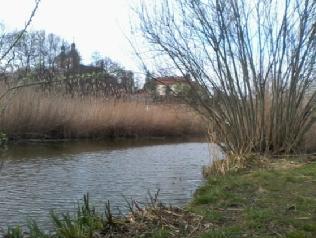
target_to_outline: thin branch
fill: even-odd
[[[31,23],[33,18],[34,17],[37,10],[41,1],[42,0],[36,0],[34,9],[33,10],[31,14],[22,31],[20,31],[20,32],[14,41],[4,53],[0,58],[0,63],[3,60],[16,45],[20,40],[27,30],[27,29]]]

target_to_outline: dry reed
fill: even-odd
[[[7,100],[7,107],[4,99],[0,105],[5,109],[1,112],[0,121],[0,130],[7,134],[11,138],[66,138],[119,137],[143,137],[200,135],[204,130],[200,117],[195,114],[184,106],[176,105],[171,106],[163,105],[148,105],[143,102],[106,100],[105,98],[87,97],[73,97],[63,96],[58,93],[45,93],[37,91],[33,88],[25,88],[17,91]]]

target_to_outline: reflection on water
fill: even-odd
[[[153,142],[139,143],[124,141],[119,143],[107,142],[75,142],[46,144],[20,145],[10,146],[6,151],[2,152],[0,160],[5,164],[0,173],[0,228],[5,229],[8,225],[25,224],[28,218],[37,220],[43,227],[48,227],[48,215],[50,210],[54,209],[60,212],[73,210],[77,202],[85,193],[90,192],[92,202],[100,209],[104,207],[105,200],[109,199],[114,207],[125,208],[123,195],[141,201],[145,201],[148,190],[154,192],[160,187],[160,199],[164,202],[177,205],[182,205],[190,199],[202,180],[201,171],[201,166],[209,163],[209,153],[207,144],[198,142],[161,144],[157,141]]]

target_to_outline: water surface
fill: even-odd
[[[9,225],[26,224],[27,219],[35,219],[43,227],[49,227],[50,222],[48,218],[49,211],[53,209],[58,212],[73,211],[76,204],[86,192],[90,194],[92,202],[101,210],[104,206],[106,199],[110,201],[116,212],[119,206],[123,213],[126,205],[123,196],[135,199],[142,202],[146,201],[148,191],[154,192],[160,188],[160,198],[163,202],[181,206],[191,198],[193,193],[202,182],[201,167],[210,161],[208,145],[200,142],[170,143],[157,141],[151,142],[124,142],[77,142],[37,144],[14,145],[1,152],[0,162],[3,161],[3,167],[0,173],[0,228],[4,229]]]

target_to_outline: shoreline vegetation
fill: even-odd
[[[131,212],[126,216],[115,217],[108,202],[103,212],[96,211],[89,202],[88,194],[84,197],[84,201],[74,213],[60,214],[50,213],[54,227],[51,234],[42,231],[35,221],[29,222],[27,233],[20,226],[8,228],[5,238],[117,238],[141,237],[156,238],[178,237],[221,238],[254,237],[313,238],[316,234],[316,201],[315,197],[316,165],[315,157],[300,158],[296,157],[269,159],[256,155],[251,158],[245,155],[239,157],[234,155],[224,160],[215,161],[209,168],[203,168],[203,172],[208,179],[196,192],[191,203],[184,208],[171,207],[159,203],[157,196],[150,196],[151,204],[139,204],[134,201],[127,202]],[[2,102],[0,124],[2,140],[17,141],[44,141],[84,139],[157,138],[200,137],[205,136],[207,122],[200,116],[187,106],[182,104],[157,104],[134,100],[117,100],[91,96],[76,96],[64,95],[56,90],[49,92],[34,88],[22,88],[9,95],[6,99],[9,103]],[[305,136],[303,143],[305,151],[314,152],[316,147],[314,138],[316,129],[315,124]]]
[[[256,158],[247,167],[223,176],[212,176],[197,190],[191,203],[182,209],[161,204],[158,199],[158,192],[154,195],[149,194],[150,202],[145,206],[133,201],[126,201],[130,210],[129,215],[118,217],[113,216],[111,210],[109,202],[105,205],[105,212],[99,213],[89,204],[89,196],[85,195],[82,205],[78,206],[77,212],[71,215],[67,214],[61,215],[50,213],[55,228],[51,234],[44,233],[34,221],[28,223],[29,233],[23,233],[21,227],[9,228],[5,238],[20,238],[24,237],[41,238],[69,238],[74,237],[79,238],[94,237],[105,238],[110,237],[114,238],[145,237],[159,238],[176,237],[224,238],[245,237],[259,237],[310,238],[315,237],[316,233],[316,157],[308,157],[292,157],[278,159]]]
[[[184,210],[159,204],[155,195],[151,204],[141,208],[136,202],[129,203],[131,210],[129,217],[113,217],[108,202],[102,215],[92,208],[87,195],[75,214],[51,215],[55,228],[52,234],[44,234],[34,221],[29,224],[29,233],[25,235],[19,227],[9,229],[5,238],[69,238],[146,237],[150,238],[177,237],[223,238],[256,237],[311,238],[316,237],[316,154],[298,157],[297,153],[316,153],[316,123],[315,59],[316,27],[315,23],[316,7],[315,1],[308,0],[300,1],[256,1],[252,4],[242,1],[180,1],[164,0],[149,4],[144,1],[134,9],[136,20],[131,29],[138,44],[129,39],[135,54],[143,65],[147,86],[138,92],[153,91],[162,96],[167,94],[182,95],[196,112],[181,104],[155,104],[131,98],[135,95],[134,72],[126,69],[107,57],[97,56],[90,66],[82,64],[75,43],[68,44],[55,35],[48,35],[44,32],[26,32],[38,8],[38,0],[23,30],[7,33],[0,24],[0,47],[1,79],[8,82],[37,84],[43,87],[26,88],[22,85],[16,87],[7,95],[0,88],[0,146],[8,140],[35,139],[54,139],[170,137],[198,136],[207,132],[209,142],[219,145],[227,155],[224,160],[218,160],[203,171],[209,178],[196,193],[191,203]],[[161,76],[167,77],[181,72],[181,76],[190,87],[179,87],[180,92],[175,94],[170,85],[154,85]],[[41,83],[46,78],[52,82]],[[48,85],[58,82],[58,86]]]
[[[202,137],[206,132],[205,124],[200,116],[187,106],[180,104],[157,104],[134,100],[118,100],[89,96],[82,97],[76,96],[72,97],[56,92],[45,92],[36,90],[36,88],[23,88],[14,93],[7,99],[9,102],[7,106],[3,102],[0,120],[1,132],[5,134],[10,141],[23,140],[34,140],[85,139],[131,138],[188,137]]]
[[[28,88],[21,88],[8,95],[2,99],[0,107],[0,144],[20,142],[64,141],[82,139],[146,139],[179,138],[183,139],[192,138],[204,138],[209,137],[207,133],[208,129],[208,121],[187,105],[176,102],[166,104],[165,102],[159,103],[149,102],[141,99],[143,97],[128,100],[91,96],[72,96],[63,94],[55,89],[50,92],[44,91],[40,88],[34,87]],[[314,138],[316,134],[316,123],[306,133],[301,144],[301,150],[308,153],[316,151],[316,141]],[[0,96],[5,92],[6,87],[0,87]]]

